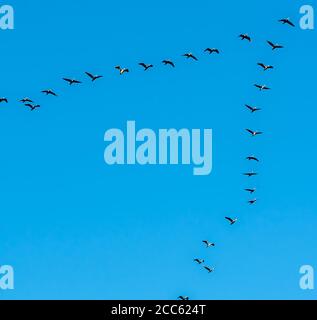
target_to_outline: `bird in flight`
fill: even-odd
[[[186,53],[182,55],[188,59],[192,59],[196,61],[198,61],[198,59],[191,53]]]
[[[207,48],[203,51],[206,52],[208,52],[210,54],[215,53],[219,54],[220,53],[218,49],[216,48]]]
[[[120,66],[116,66],[115,69],[119,70],[120,75],[123,75],[125,73],[129,73],[129,69],[125,68],[121,68]]]
[[[257,188],[247,188],[244,190],[252,194],[255,193],[256,189]]]
[[[155,67],[151,64],[146,64],[142,62],[138,64],[145,69],[143,70],[146,71],[149,69]]]
[[[270,88],[265,85],[261,85],[255,84],[254,86],[260,90],[261,91],[266,90],[270,90]]]
[[[266,42],[272,47],[272,50],[279,49],[285,48],[283,46],[278,44],[274,44],[273,42],[269,41]]]
[[[249,105],[245,105],[252,113],[262,110],[261,108],[254,107]]]
[[[283,24],[287,24],[293,27],[295,27],[295,24],[292,22],[291,22],[289,18],[283,18],[285,19],[280,19],[279,22],[281,22]]]
[[[239,219],[235,218],[226,217],[224,218],[230,222],[230,226],[231,225],[235,224],[238,220]]]
[[[77,84],[81,84],[82,82],[78,80],[66,78],[63,78],[63,80],[69,83],[69,85]]]
[[[48,90],[44,90],[41,92],[47,95],[51,95],[56,96],[58,95],[53,91],[50,89],[46,89]]]
[[[85,73],[92,81],[93,82],[101,78],[103,78],[103,76],[101,75],[94,75],[88,72],[85,72]]]
[[[164,60],[161,62],[165,65],[169,65],[173,67],[175,67],[174,61],[173,63],[171,60]]]
[[[209,240],[204,240],[202,241],[206,246],[207,248],[212,247],[216,246],[215,245],[215,244],[208,241]]]
[[[204,259],[196,259],[198,258],[194,259],[194,262],[198,262],[196,263],[201,264],[205,262]]]
[[[179,295],[178,300],[189,300],[189,297],[187,296],[180,296]]]
[[[4,102],[7,103],[8,103],[8,99],[4,97],[0,98],[0,103]]]
[[[263,132],[259,131],[253,131],[249,129],[246,129],[247,133],[248,132],[253,136],[255,136],[263,134]]]
[[[252,205],[256,203],[257,201],[257,199],[254,199],[247,202],[251,205]]]
[[[249,156],[245,158],[250,161],[254,161],[259,162],[259,159],[254,156]]]
[[[262,67],[264,71],[271,69],[275,68],[274,67],[270,65],[266,65],[262,63],[257,63],[258,66]]]
[[[248,40],[250,43],[252,41],[250,36],[247,34],[241,34],[238,36],[242,39],[240,40]]]
[[[30,98],[26,97],[22,99],[19,101],[25,104],[26,103],[33,103],[33,102]]]
[[[254,172],[249,172],[242,174],[248,177],[256,176],[258,174]]]
[[[31,111],[33,111],[38,108],[40,108],[40,105],[36,105],[29,103],[27,104],[25,104],[25,106],[30,108]]]
[[[209,266],[204,266],[204,267],[208,272],[209,273],[214,272],[215,269],[213,268],[207,267]]]

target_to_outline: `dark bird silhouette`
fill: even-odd
[[[261,85],[255,84],[254,86],[260,90],[261,91],[266,90],[270,90],[270,88],[265,85]]]
[[[281,22],[283,24],[287,24],[293,27],[295,27],[295,24],[292,22],[291,22],[289,18],[283,18],[285,19],[280,19],[279,22]]]
[[[194,259],[194,262],[198,262],[196,263],[201,264],[205,262],[205,260],[203,259],[196,259],[198,258]]]
[[[262,63],[257,63],[258,66],[262,67],[264,71],[271,69],[275,68],[274,67],[270,65],[266,65]]]
[[[202,241],[206,246],[207,248],[212,247],[216,246],[215,245],[215,244],[208,241],[209,240],[204,240]]]
[[[231,225],[235,224],[238,220],[239,219],[235,218],[226,217],[224,218],[230,222],[230,226]]]
[[[69,85],[77,84],[81,84],[82,82],[78,80],[66,78],[63,78],[63,80],[67,82],[68,84],[69,82]]]
[[[251,37],[247,34],[240,34],[239,36],[241,40],[248,40],[250,43],[252,41]]]
[[[248,177],[250,177],[258,175],[257,173],[253,172],[249,172],[242,174]]]
[[[206,52],[208,52],[210,54],[215,53],[219,54],[221,52],[216,48],[207,48],[203,51]]]
[[[30,108],[31,111],[33,111],[38,108],[40,108],[40,105],[36,105],[29,103],[27,104],[25,104],[25,106]]]
[[[245,158],[250,161],[254,161],[259,162],[259,159],[254,156],[249,156]]]
[[[7,103],[8,103],[8,99],[4,97],[0,98],[0,103],[4,102]]]
[[[115,69],[119,70],[120,75],[123,75],[125,73],[129,73],[129,69],[125,68],[121,68],[120,66],[116,66]]]
[[[252,199],[254,200],[250,200],[247,202],[251,205],[255,204],[257,201],[257,199]]]
[[[266,42],[272,47],[272,50],[280,49],[285,48],[283,46],[278,44],[274,44],[273,42],[269,41]]]
[[[155,67],[151,64],[146,64],[142,62],[138,64],[145,69],[143,70],[146,71],[149,69]]]
[[[188,59],[192,59],[196,61],[198,61],[198,59],[191,53],[186,53],[182,55]]]
[[[214,272],[214,268],[211,268],[207,266],[204,266],[204,268],[209,272],[207,273],[211,273]]]
[[[256,188],[247,188],[244,190],[252,194],[256,192]]]
[[[263,134],[263,132],[259,131],[253,131],[249,129],[246,129],[247,133],[248,132],[253,136],[255,136]]]
[[[101,75],[94,75],[88,72],[85,72],[85,73],[92,81],[93,82],[101,78],[103,78],[103,76]]]
[[[245,105],[252,113],[262,110],[261,108],[254,107],[249,105]]]
[[[41,92],[47,95],[51,95],[56,96],[58,95],[53,91],[50,89],[46,89],[48,90],[44,90]]]
[[[25,104],[26,103],[33,103],[33,102],[30,98],[26,97],[22,99],[19,101]]]
[[[173,63],[171,60],[164,60],[161,62],[165,65],[169,65],[173,67],[175,67],[174,61]]]
[[[179,295],[178,300],[185,300],[183,301],[189,300],[189,297],[187,296],[180,296]]]

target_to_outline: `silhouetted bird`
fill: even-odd
[[[123,75],[125,73],[129,73],[129,69],[125,68],[121,68],[120,66],[116,66],[115,69],[119,70],[120,75]]]
[[[146,71],[150,68],[151,68],[155,67],[151,64],[146,64],[142,62],[138,64],[144,68],[144,71]]]
[[[272,47],[272,50],[279,49],[285,48],[283,46],[278,44],[274,44],[273,42],[269,41],[266,42]]]
[[[255,192],[256,192],[256,188],[247,188],[244,190],[252,194]]]
[[[257,199],[254,199],[247,202],[251,205],[252,205],[256,203],[257,201]]]
[[[254,107],[249,105],[245,105],[252,113],[262,110],[261,108]]]
[[[207,248],[212,247],[216,246],[215,245],[215,244],[208,241],[209,240],[204,240],[202,241],[206,246]]]
[[[248,177],[250,177],[258,175],[257,173],[253,172],[249,172],[242,174]]]
[[[191,53],[186,53],[182,55],[188,59],[192,59],[196,61],[198,61],[198,59]]]
[[[254,156],[249,156],[245,158],[250,161],[254,161],[259,162],[259,159]]]
[[[250,36],[247,34],[241,34],[238,36],[242,39],[240,40],[248,40],[250,43],[252,41]]]
[[[51,95],[56,96],[58,95],[53,91],[50,89],[46,89],[48,90],[44,90],[41,92],[47,95]]]
[[[31,111],[33,111],[38,108],[40,108],[40,105],[36,105],[29,103],[30,104],[25,104],[26,107],[29,107]]]
[[[204,267],[208,272],[209,273],[214,272],[214,268],[211,268],[207,266],[204,266]]]
[[[69,82],[69,85],[77,84],[81,84],[82,82],[78,80],[66,78],[63,78],[63,80],[67,82],[68,84]]]
[[[8,99],[4,97],[2,98],[0,98],[0,103],[4,102],[7,103],[8,103]]]
[[[219,54],[220,53],[218,49],[216,48],[207,48],[203,51],[206,52],[208,52],[210,54],[215,53]]]
[[[260,85],[256,84],[253,86],[257,87],[260,91],[266,90],[270,90],[270,88],[265,85]]]
[[[266,65],[262,63],[257,63],[258,66],[262,67],[264,71],[271,69],[275,68],[274,67],[270,65]]]
[[[230,222],[230,226],[231,225],[235,224],[238,220],[237,218],[233,218],[235,219],[228,217],[226,217],[224,218]]]
[[[103,78],[103,76],[101,75],[94,75],[88,72],[85,72],[85,73],[92,81],[93,82],[101,78]]]
[[[259,131],[253,131],[249,129],[246,129],[247,133],[248,132],[253,136],[255,136],[263,134],[263,132]]]
[[[203,259],[196,259],[198,258],[194,259],[194,262],[198,262],[196,263],[201,264],[205,262]]]
[[[289,18],[285,18],[278,21],[281,22],[283,24],[287,24],[293,27],[295,27],[295,24],[292,22],[291,22]]]
[[[183,301],[188,300],[189,300],[189,297],[185,296],[179,296],[178,299],[181,300],[185,300]]]
[[[25,104],[26,103],[33,103],[33,102],[30,98],[26,97],[22,99],[19,101]]]
[[[164,60],[161,62],[165,65],[169,65],[173,67],[175,67],[174,61],[173,63],[171,60]]]

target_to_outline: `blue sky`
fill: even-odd
[[[298,270],[302,264],[317,266],[316,241],[317,214],[316,187],[316,142],[315,138],[316,100],[316,62],[317,48],[315,31],[304,31],[277,24],[278,19],[289,16],[298,25],[300,5],[309,3],[301,1],[268,1],[264,4],[253,1],[161,1],[157,2],[139,1],[56,1],[46,4],[33,0],[12,2],[15,12],[15,31],[1,31],[2,67],[1,96],[8,96],[10,103],[0,105],[1,162],[0,181],[1,202],[0,264],[11,264],[15,270],[15,291],[0,291],[0,299],[174,299],[181,294],[194,299],[314,299],[317,291],[300,291]],[[111,128],[125,128],[127,120],[135,120],[138,128],[213,128],[213,171],[209,177],[194,177],[190,168],[179,166],[130,166],[110,167],[103,162],[104,132]],[[15,101],[28,95],[43,105],[40,110],[30,112]],[[257,186],[258,205],[251,207],[245,203],[250,198],[242,189]],[[195,257],[205,259],[207,264],[216,267],[215,274],[209,274],[193,263]],[[81,86],[69,87],[60,79],[65,76],[78,78],[86,82]],[[85,71],[104,75],[104,79],[92,84],[83,76]],[[286,49],[273,53],[265,42],[269,39],[283,44]],[[248,127],[265,132],[263,136],[252,140],[243,130]],[[243,108],[245,103],[261,106],[262,112],[253,116]],[[275,65],[275,70],[264,73],[256,66],[257,61]],[[271,92],[259,93],[252,85],[257,82],[272,86]],[[220,56],[208,56],[202,52],[207,47],[217,47],[222,51]],[[121,78],[114,69],[117,64],[128,67],[131,73]],[[39,92],[49,87],[57,91],[59,98],[41,96]],[[198,62],[187,61],[180,55],[190,50],[200,58]],[[142,61],[155,64],[155,68],[145,74],[137,64]],[[248,164],[243,158],[254,153],[262,160],[259,164]],[[254,40],[251,44],[238,40],[239,33],[249,33]],[[206,251],[201,242],[204,238],[216,242],[215,248]],[[239,222],[231,228],[224,219],[226,215],[239,217]],[[249,180],[241,174],[250,170],[259,171],[259,177]],[[166,58],[174,59],[176,69],[162,66],[160,62]]]

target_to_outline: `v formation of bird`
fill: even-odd
[[[26,97],[19,100],[23,105],[33,111],[39,109],[41,106],[35,103],[32,99]],[[202,266],[208,273],[213,273],[216,269],[205,264],[205,259],[199,258],[195,258],[193,261],[197,264]],[[83,84],[84,83],[80,80],[65,77],[61,79],[70,86]],[[85,72],[85,75],[93,82],[102,79],[103,75],[95,75],[89,72]],[[57,97],[59,96],[53,89],[45,89],[41,91],[42,95]],[[284,48],[283,46],[268,40],[267,43],[273,51]],[[143,62],[137,63],[145,72],[155,67],[153,64],[147,64]],[[220,50],[217,48],[211,48],[209,47],[204,50],[204,53],[220,55]],[[275,68],[271,65],[267,65],[262,62],[258,62],[257,64],[264,72]],[[253,114],[263,109],[256,106],[245,104],[245,107]],[[123,75],[130,72],[128,68],[118,65],[114,68],[119,71],[119,75]],[[181,55],[188,60],[198,61],[197,56],[190,52]],[[232,226],[236,224],[239,218],[226,216],[225,219],[230,226]],[[166,59],[161,62],[164,65],[175,69],[176,65],[171,59]],[[294,23],[288,18],[277,20],[284,25],[295,27]],[[253,137],[264,134],[263,132],[247,128],[246,131]],[[253,84],[260,91],[267,91],[272,89],[264,84]],[[254,40],[247,34],[240,34],[239,37],[242,41],[252,42]],[[205,240],[201,241],[205,246],[207,250],[215,246],[215,243]],[[243,175],[250,178],[258,175],[258,173],[253,171],[244,172]],[[256,156],[252,155],[245,158],[250,162],[261,162]],[[258,190],[254,187],[248,187],[243,190],[252,195]],[[8,104],[10,100],[6,97],[2,97],[0,100],[0,104],[4,103]],[[248,204],[253,205],[257,203],[257,199],[255,198],[247,201]],[[178,300],[189,300],[189,296],[179,296]]]

